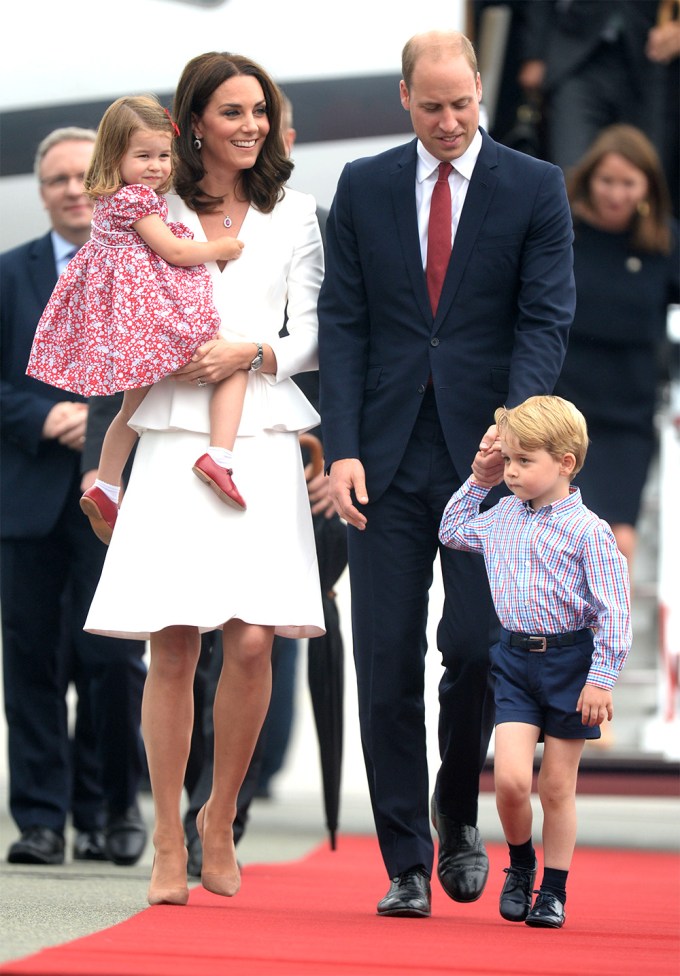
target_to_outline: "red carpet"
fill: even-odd
[[[680,971],[680,858],[679,854],[577,849],[571,871],[566,926],[558,931],[535,929],[501,920],[496,908],[507,854],[498,844],[490,846],[491,876],[483,899],[469,906],[453,904],[434,881],[432,919],[386,919],[375,916],[375,905],[387,887],[377,845],[373,839],[340,836],[336,853],[323,846],[296,863],[246,866],[241,893],[229,901],[196,888],[186,908],[157,906],[109,929],[0,967],[0,973],[36,976],[308,976],[441,976],[445,974],[520,976],[535,972],[544,976],[629,976],[677,976]]]

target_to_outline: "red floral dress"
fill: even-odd
[[[128,185],[111,196],[99,198],[94,208],[90,240],[79,250],[60,277],[37,327],[26,373],[46,383],[85,396],[102,395],[149,386],[188,362],[198,346],[214,337],[220,326],[220,318],[214,305],[210,275],[205,266],[179,267],[168,264],[147,245],[131,226],[142,217],[155,213],[167,222],[167,202],[145,185]],[[177,238],[193,238],[193,234],[183,223],[168,223]]]

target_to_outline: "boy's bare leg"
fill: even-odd
[[[539,728],[528,724],[516,722],[505,722],[496,726],[494,753],[494,777],[497,808],[506,840],[509,844],[520,845],[532,837],[532,822],[531,791],[532,786],[534,754],[539,735]]]
[[[577,826],[575,794],[579,764],[585,741],[581,739],[569,740],[546,736],[542,763],[538,781],[538,789],[544,817],[543,830],[544,864],[548,867],[568,871],[575,847]]]

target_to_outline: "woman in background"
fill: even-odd
[[[631,566],[635,550],[637,522],[642,494],[655,448],[654,418],[658,400],[668,305],[680,299],[677,226],[672,219],[667,187],[657,152],[643,133],[628,124],[606,127],[568,176],[567,187],[574,218],[574,267],[577,295],[576,311],[562,372],[554,393],[575,403],[587,418],[591,443],[587,465],[577,478],[585,504],[610,523],[619,548]]]

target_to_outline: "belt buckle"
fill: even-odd
[[[528,650],[531,652],[545,652],[547,648],[547,640],[545,636],[540,636],[532,635],[528,637]]]

